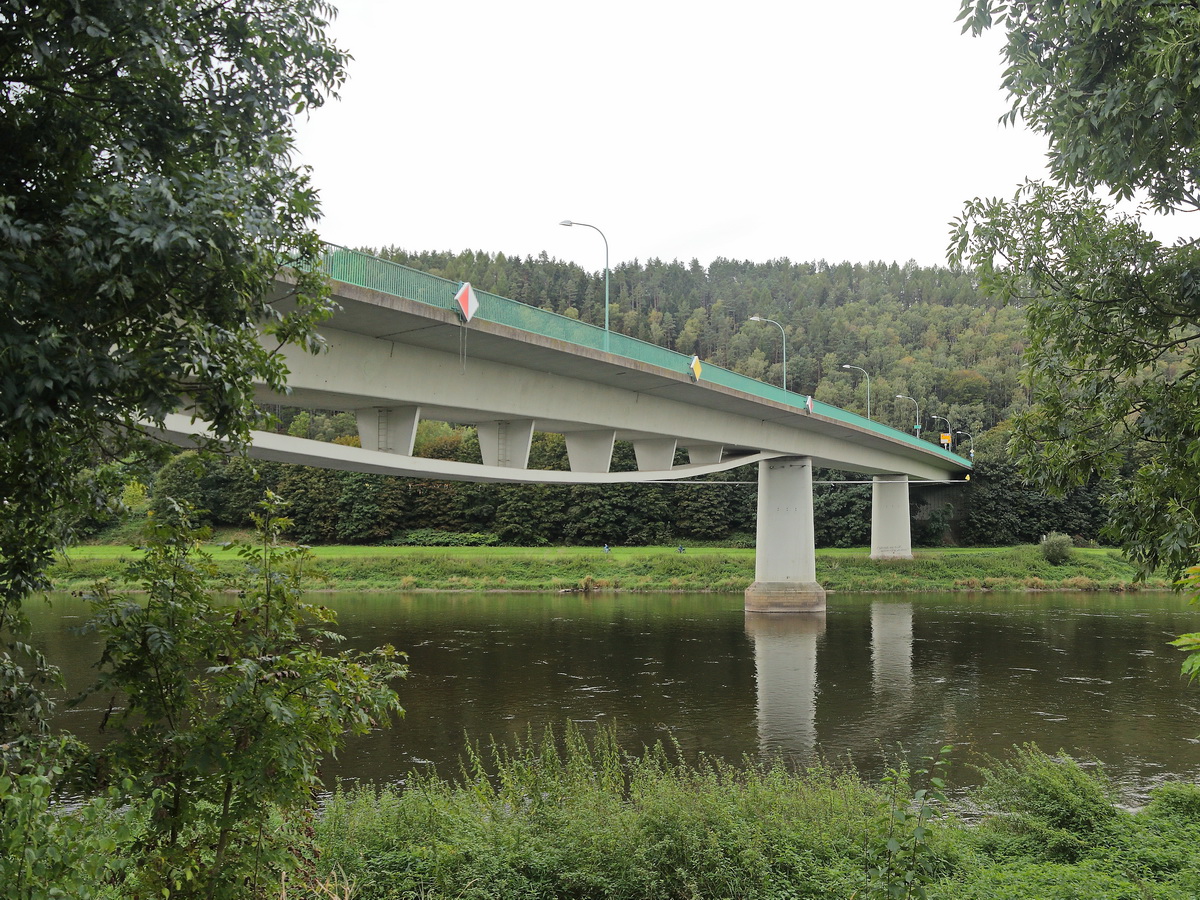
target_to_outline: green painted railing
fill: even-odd
[[[475,291],[480,306],[476,318],[596,350],[604,351],[680,373],[687,373],[691,357],[615,332],[606,335],[603,328],[483,291]],[[455,282],[357,251],[326,243],[326,251],[322,261],[323,269],[332,279],[445,309],[455,309],[454,297],[460,285]],[[809,398],[702,361],[702,380],[803,410]],[[813,413],[907,443],[942,457],[965,469],[971,465],[960,457],[917,437],[831,405],[813,400]]]

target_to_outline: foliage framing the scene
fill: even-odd
[[[250,402],[255,381],[282,389],[286,371],[273,346],[289,342],[316,349],[315,323],[329,312],[317,275],[299,274],[288,298],[270,293],[279,266],[314,260],[319,243],[311,227],[318,205],[306,172],[291,162],[294,116],[334,92],[344,77],[345,56],[322,33],[334,10],[321,0],[247,0],[242,3],[111,0],[94,3],[0,1],[0,125],[0,354],[0,499],[0,630],[18,621],[20,599],[40,586],[54,549],[69,539],[71,518],[105,501],[103,462],[122,458],[144,441],[137,428],[186,404],[222,437],[244,440],[255,418]],[[13,719],[0,716],[0,740],[9,734]]]
[[[1146,574],[1159,566],[1176,575],[1195,562],[1200,541],[1200,282],[1200,254],[1193,239],[1166,246],[1147,231],[1137,216],[1119,212],[1092,192],[1104,188],[1119,200],[1144,197],[1147,206],[1163,213],[1200,210],[1200,77],[1196,65],[1200,7],[1143,0],[1124,2],[962,0],[960,18],[975,35],[995,25],[1006,30],[1004,85],[1013,101],[1007,120],[1021,119],[1049,137],[1052,184],[1024,184],[1012,200],[973,200],[955,226],[951,255],[974,264],[986,291],[1027,307],[1030,349],[1027,355],[1034,404],[1017,422],[1011,447],[1035,484],[1060,489],[1129,470],[1109,493],[1110,529]],[[1198,664],[1194,653],[1184,668]]]
[[[278,817],[308,809],[321,785],[317,769],[322,759],[336,753],[346,737],[388,725],[402,710],[390,683],[408,672],[400,654],[388,645],[369,652],[327,653],[323,647],[340,641],[331,609],[303,601],[300,585],[311,560],[308,548],[283,546],[279,534],[287,525],[279,499],[269,494],[256,518],[258,540],[236,546],[245,569],[232,602],[216,593],[211,559],[199,547],[209,532],[190,526],[186,509],[170,524],[151,522],[141,557],[129,573],[147,594],[143,598],[114,594],[102,583],[91,598],[95,614],[90,626],[105,642],[95,692],[109,700],[121,736],[97,752],[93,767],[99,778],[120,787],[119,801],[131,804],[144,823],[120,849],[127,858],[129,888],[148,896],[231,898],[264,896],[296,861]]]
[[[1144,197],[1159,211],[1200,209],[1197,180],[1200,163],[1200,84],[1194,63],[1200,11],[1186,4],[1059,2],[994,3],[989,0],[964,0],[961,17],[974,33],[997,25],[1007,30],[1005,85],[1013,102],[1008,120],[1020,118],[1049,137],[1052,183],[1026,183],[1011,200],[974,200],[956,225],[952,253],[975,266],[985,290],[1027,308],[1032,409],[1018,420],[1012,448],[1026,463],[1026,475],[1041,486],[1062,488],[1113,475],[1123,466],[1133,470],[1108,493],[1114,533],[1146,572],[1163,565],[1175,574],[1193,562],[1200,539],[1200,404],[1196,403],[1200,357],[1198,255],[1192,240],[1166,247],[1145,230],[1137,216],[1121,213],[1091,192],[1107,188],[1116,198]]]

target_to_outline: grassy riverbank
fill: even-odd
[[[1097,771],[1023,747],[1009,761],[984,763],[985,784],[959,804],[973,813],[970,824],[954,817],[949,806],[935,801],[929,822],[917,822],[918,790],[930,786],[928,777],[899,774],[873,785],[854,773],[818,767],[804,772],[709,762],[679,764],[660,748],[636,757],[623,754],[603,732],[591,743],[568,731],[565,751],[553,743],[505,751],[456,783],[432,776],[412,776],[403,790],[366,788],[334,795],[316,824],[317,882],[335,879],[356,900],[522,897],[565,898],[750,897],[784,900],[918,896],[903,889],[922,885],[928,897],[958,900],[1114,900],[1195,898],[1200,871],[1200,788],[1187,784],[1164,784],[1144,810],[1134,815],[1119,808],[1113,786]]]
[[[326,546],[313,548],[318,576],[306,586],[310,589],[357,591],[550,591],[573,590],[616,591],[741,592],[754,580],[754,549],[691,548],[681,554],[674,548],[616,548],[609,554],[597,548],[407,547]],[[915,550],[913,560],[871,561],[865,548],[817,551],[817,580],[830,591],[944,592],[991,590],[1127,590],[1143,587],[1169,588],[1169,582],[1156,579],[1145,585],[1135,584],[1135,569],[1118,551],[1107,549],[1075,549],[1069,562],[1051,566],[1034,545],[1005,548],[939,548]],[[104,577],[120,580],[124,563],[136,557],[126,546],[89,545],[76,547],[50,571],[56,590],[79,590]],[[231,573],[239,566],[234,552],[217,544],[209,548],[221,568]]]

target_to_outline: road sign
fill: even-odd
[[[479,303],[469,282],[464,282],[459,289],[455,296],[455,301],[459,308],[461,314],[467,323],[470,321],[479,309]]]

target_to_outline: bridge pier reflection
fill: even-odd
[[[757,686],[757,718],[760,750],[767,753],[783,751],[807,756],[816,749],[816,693],[818,640],[825,632],[826,616],[823,611],[799,616],[781,616],[759,612],[746,612],[745,629],[754,646]]]
[[[877,698],[906,699],[911,696],[913,676],[912,646],[913,642],[913,608],[911,603],[899,603],[876,601],[871,605],[871,620],[872,642],[871,648],[873,689]]]

